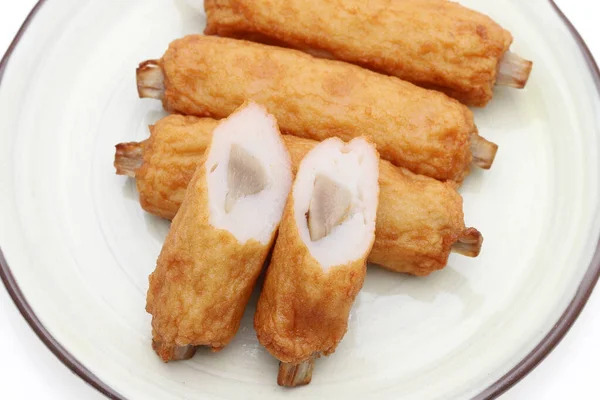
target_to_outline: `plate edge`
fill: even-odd
[[[481,393],[473,398],[473,400],[491,400],[496,399],[518,383],[530,373],[551,353],[567,334],[585,307],[600,277],[600,241],[597,246],[589,266],[572,300],[548,334],[512,369]],[[580,49],[593,78],[597,93],[600,98],[600,69],[588,45],[573,24],[556,3],[556,0],[547,0],[554,11],[567,28]]]
[[[530,353],[506,374],[473,399],[478,400],[493,400],[506,392],[524,378],[546,358],[563,339],[579,316],[589,299],[600,276],[600,242],[597,247],[591,262],[575,295],[553,328]],[[128,400],[97,377],[59,343],[43,325],[23,295],[13,275],[0,246],[0,277],[14,303],[26,321],[38,337],[55,356],[67,367],[87,383],[109,398],[115,400]],[[577,43],[593,76],[598,94],[600,97],[600,69],[585,41],[571,22],[558,6],[554,0],[548,0],[551,6],[566,26]],[[25,32],[40,9],[48,0],[38,0],[19,29],[0,62],[0,85],[2,80],[8,61]]]
[[[30,327],[45,345],[65,366],[91,386],[110,399],[117,400],[125,400],[127,399],[115,391],[101,380],[89,370],[57,341],[50,333],[41,322],[25,298],[12,273],[0,246],[0,279],[3,283],[15,305]],[[25,32],[40,9],[46,2],[46,0],[38,0],[25,19],[0,61],[0,85],[9,60]]]

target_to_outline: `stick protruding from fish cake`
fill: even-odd
[[[532,62],[524,59],[518,55],[510,51],[507,51],[499,63],[496,84],[500,86],[506,86],[521,89],[525,87],[528,81],[533,66]]]
[[[136,75],[138,94],[140,98],[147,98],[162,99],[164,96],[165,88],[163,71],[157,60],[147,60],[139,65],[136,71]]]
[[[462,234],[457,241],[453,244],[452,249],[453,252],[469,257],[478,257],[481,251],[482,246],[483,242],[483,237],[479,231],[473,228],[467,228]]]
[[[301,386],[309,384],[312,379],[312,374],[314,367],[314,359],[311,358],[310,360],[302,362],[299,364],[294,364],[282,362],[279,363],[279,370],[277,380],[278,386],[291,387]]]
[[[143,164],[144,142],[129,142],[125,143],[121,143],[116,146],[114,165],[117,175],[123,175],[135,178],[136,176],[136,172]]]
[[[489,141],[475,133],[471,135],[471,151],[473,155],[473,164],[481,168],[486,170],[490,169],[495,159],[498,149],[498,145],[494,143]]]

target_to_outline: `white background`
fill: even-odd
[[[0,285],[0,367],[0,399],[13,400],[29,399],[52,400],[56,399],[67,400],[75,399],[104,400],[105,398],[62,365],[34,334],[13,304],[4,287]],[[595,292],[586,308],[568,335],[547,359],[525,379],[501,398],[502,400],[541,399],[571,399],[575,400],[600,399],[600,386],[597,382],[600,369],[600,317],[600,289]],[[596,58],[600,61],[600,28],[597,21],[599,6],[594,0],[556,0],[559,5],[578,29],[590,47]],[[21,24],[36,0],[0,0],[0,54],[4,53]]]

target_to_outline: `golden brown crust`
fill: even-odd
[[[243,312],[270,248],[270,244],[264,245],[252,239],[241,245],[230,232],[214,228],[209,222],[208,195],[205,167],[201,163],[196,169],[178,213],[175,217],[157,262],[156,270],[150,275],[146,309],[152,316],[152,322],[154,342],[160,356],[166,361],[173,356],[175,347],[206,345],[217,351],[229,343],[237,331]],[[179,185],[182,181],[175,181],[174,185]]]
[[[143,154],[143,165],[136,171],[137,187],[142,207],[146,211],[164,218],[173,219],[183,200],[186,188],[200,161],[210,143],[212,132],[219,122],[209,118],[201,119],[176,115],[172,115],[158,121],[155,125],[150,127],[150,137],[145,143],[145,150]]]
[[[294,216],[293,197],[289,196],[276,244],[258,303],[254,321],[254,325],[259,342],[275,357],[283,362],[297,364],[310,359],[316,354],[331,355],[346,332],[349,313],[355,298],[363,284],[366,268],[366,256],[344,265],[333,267],[325,273],[320,265],[312,256],[300,237]]]
[[[375,143],[382,157],[397,165],[440,180],[462,181],[468,172],[471,163],[470,136],[475,130],[471,111],[460,103],[440,93],[422,89],[393,77],[384,76],[346,63],[318,59],[297,51],[222,38],[193,35],[174,41],[160,61],[165,77],[164,107],[169,111],[190,115],[225,118],[248,98],[263,105],[276,117],[283,133],[318,140],[336,136],[346,141],[359,136],[366,136]]]
[[[453,244],[467,232],[463,221],[462,198],[456,191],[453,183],[444,183],[397,168],[382,160],[379,165],[380,175],[380,192],[375,244],[369,258],[370,262],[379,264],[390,270],[417,275],[427,275],[446,266]],[[179,207],[188,182],[185,178],[191,175],[202,158],[217,121],[172,115],[161,120],[153,127],[144,155],[144,164],[137,176],[137,184],[143,207],[150,212],[167,219],[173,218]],[[315,141],[284,135],[283,139],[290,154],[294,175],[305,154],[315,146]],[[472,249],[469,254],[478,255]]]
[[[466,8],[457,3],[443,0],[336,0],[330,1],[308,0],[206,0],[207,25],[205,33],[254,40],[275,40],[288,46],[319,55],[347,61],[412,82],[424,87],[439,90],[469,105],[484,106],[492,97],[499,62],[512,43],[511,34],[485,15]]]
[[[382,162],[380,166],[380,194],[376,228],[376,240],[368,261],[394,271],[405,272],[419,276],[424,276],[445,267],[453,245],[465,230],[461,196],[450,183],[443,183],[396,168],[390,164]]]

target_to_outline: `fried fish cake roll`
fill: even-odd
[[[192,357],[196,346],[207,346],[217,351],[226,346],[237,332],[245,307],[271,247],[282,216],[292,179],[289,155],[283,143],[274,118],[257,104],[249,104],[235,113],[216,127],[203,163],[199,164],[191,180],[158,259],[155,271],[150,275],[146,309],[152,316],[153,348],[165,362]]]
[[[150,138],[142,142],[122,143],[116,146],[115,165],[118,175],[125,175],[135,178],[142,208],[148,212],[167,219],[173,219],[182,203],[188,184],[210,143],[213,131],[219,122],[215,119],[205,118],[188,117],[177,115],[170,115],[160,120],[154,125],[149,127],[150,131]]]
[[[452,184],[440,182],[431,178],[416,175],[381,160],[379,167],[380,194],[375,244],[368,260],[392,271],[422,276],[444,268],[452,251],[471,257],[477,257],[481,249],[483,238],[475,228],[465,228],[462,199]],[[209,142],[216,121],[208,118],[199,118],[171,115],[157,122],[151,129],[151,135],[148,140],[138,143],[123,143],[116,146],[115,166],[118,174],[135,177],[142,207],[147,211],[164,218],[172,219],[179,208],[190,177],[200,161]],[[291,157],[293,174],[300,162],[317,142],[284,134],[283,138]]]
[[[329,139],[319,144],[309,152],[300,164],[292,190],[287,202],[279,234],[258,303],[254,324],[259,342],[281,363],[277,383],[283,386],[293,386],[311,383],[313,358],[333,353],[346,332],[350,310],[355,298],[363,284],[367,257],[374,242],[376,213],[378,202],[378,153],[365,138],[357,138],[347,144],[338,139]]]
[[[181,114],[220,118],[226,117],[246,99],[251,99],[264,105],[277,119],[283,133],[320,141],[330,137],[338,137],[347,141],[359,136],[365,136],[375,143],[382,158],[414,172],[442,180],[462,181],[468,173],[472,163],[483,168],[490,168],[498,146],[478,136],[471,111],[466,107],[441,93],[420,88],[397,78],[381,75],[347,63],[315,58],[298,51],[231,39],[193,35],[173,42],[161,60],[142,63],[137,71],[138,90],[141,97],[161,98],[166,110]]]
[[[454,2],[443,0],[335,0],[331,1],[307,0],[204,0],[207,19],[206,33],[270,43],[299,49],[320,57],[343,60],[377,71],[395,76],[423,87],[440,90],[468,105],[484,106],[492,99],[494,85],[505,85],[517,88],[525,87],[533,64],[508,50],[513,40],[511,34],[488,17]]]

